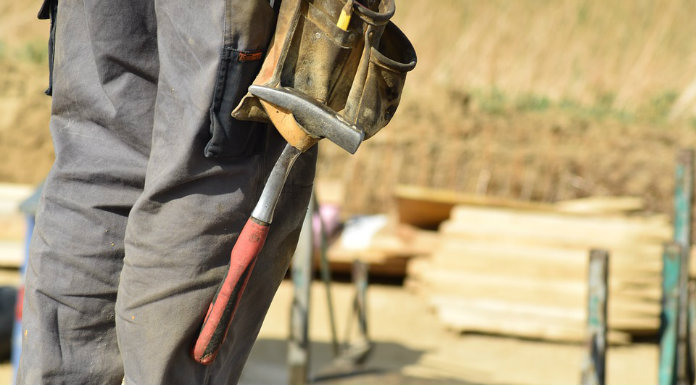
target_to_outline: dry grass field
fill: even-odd
[[[349,212],[377,211],[389,204],[394,184],[404,183],[527,200],[548,201],[594,195],[631,195],[645,197],[650,209],[666,212],[670,209],[675,151],[681,147],[692,147],[696,142],[696,26],[688,20],[696,4],[683,0],[605,2],[596,0],[540,1],[399,0],[395,20],[409,34],[419,55],[419,64],[409,77],[400,108],[392,124],[351,158],[330,146],[324,146],[319,177],[342,179],[351,200],[346,203]]]
[[[696,4],[687,0],[614,1],[584,0],[550,1],[397,0],[396,22],[411,38],[420,57],[417,69],[409,76],[401,107],[392,124],[351,158],[328,144],[323,146],[318,177],[341,180],[346,190],[348,213],[383,211],[397,182],[528,200],[550,201],[592,195],[621,194],[643,196],[652,210],[668,210],[675,149],[696,144],[696,25],[690,21]],[[46,174],[53,157],[47,127],[50,99],[41,93],[47,84],[45,42],[49,22],[35,20],[39,1],[15,2],[0,0],[0,181],[36,183]]]
[[[559,1],[504,1],[440,0],[429,2],[400,0],[398,4],[397,19],[413,38],[421,59],[418,70],[411,80],[428,86],[417,88],[430,90],[440,94],[444,91],[478,93],[498,92],[520,104],[575,104],[586,106],[609,107],[628,114],[647,115],[658,113],[655,108],[666,109],[696,81],[696,53],[693,43],[696,38],[696,25],[689,20],[696,10],[696,4],[687,0],[649,1],[619,1],[581,0]],[[696,104],[692,103],[690,113],[696,112]]]

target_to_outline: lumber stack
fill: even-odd
[[[561,341],[581,341],[585,338],[588,283],[587,273],[590,248],[604,248],[610,252],[608,309],[609,339],[613,342],[628,342],[632,336],[654,334],[658,331],[661,293],[662,244],[672,236],[668,219],[662,216],[641,216],[622,214],[605,201],[603,213],[587,215],[580,203],[558,205],[558,210],[544,209],[458,205],[452,211],[449,219],[439,227],[440,241],[430,256],[412,261],[408,270],[408,284],[427,298],[445,324],[456,330],[497,334]],[[629,207],[626,200],[618,200],[617,205]]]
[[[19,210],[19,206],[21,202],[31,195],[34,189],[33,186],[3,183],[0,183],[0,268],[19,268],[24,260],[24,239],[26,231],[26,222],[24,216]]]

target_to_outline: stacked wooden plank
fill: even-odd
[[[24,262],[24,240],[26,229],[26,222],[24,216],[19,210],[19,204],[33,193],[34,186],[0,183],[0,268],[17,268]]]
[[[478,205],[459,205],[453,209],[449,220],[439,226],[440,242],[429,257],[413,261],[409,266],[409,285],[428,298],[445,324],[456,330],[479,332],[563,341],[580,341],[584,339],[586,326],[587,272],[590,248],[604,248],[610,251],[608,317],[610,342],[627,342],[631,336],[655,334],[659,327],[662,243],[671,237],[671,229],[667,218],[660,216],[640,216],[617,213],[612,209],[600,210],[611,213],[589,215],[578,209],[582,204],[561,204],[557,210],[507,207],[489,207]],[[625,199],[616,202],[619,207],[633,207]]]

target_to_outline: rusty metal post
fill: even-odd
[[[609,253],[605,250],[594,249],[590,251],[588,274],[588,296],[587,339],[588,351],[582,367],[581,385],[605,385],[605,378],[607,339],[607,310],[608,288],[608,269]]]
[[[356,291],[354,302],[354,310],[357,316],[360,335],[360,339],[359,344],[366,346],[370,345],[367,316],[367,298],[368,276],[368,265],[361,261],[356,260],[353,265],[353,280],[355,285]]]
[[[290,385],[304,385],[309,382],[310,364],[309,313],[312,275],[313,247],[312,224],[313,207],[311,203],[306,214],[292,263],[292,280],[294,289],[293,300],[291,305],[290,332],[288,343],[288,357],[289,379]]]
[[[678,305],[676,357],[676,385],[691,385],[690,376],[688,323],[688,271],[689,249],[682,247],[680,251],[680,266],[678,288]]]
[[[679,281],[679,299],[677,325],[676,368],[676,384],[692,384],[691,378],[694,371],[694,364],[691,358],[694,347],[690,342],[689,334],[691,329],[687,325],[692,322],[689,318],[689,299],[688,282],[689,260],[692,238],[692,220],[694,180],[694,151],[690,149],[684,149],[679,151],[676,162],[674,202],[674,242],[681,246],[681,265]]]
[[[314,195],[312,199],[312,206],[317,214],[317,217],[319,225],[319,232],[320,272],[321,278],[324,283],[325,294],[327,305],[329,326],[331,331],[331,338],[334,357],[338,356],[340,349],[336,327],[335,315],[333,301],[331,286],[331,273],[328,258],[328,235],[325,223],[321,215],[320,208],[316,195]]]
[[[691,246],[692,234],[692,217],[694,173],[694,154],[693,150],[681,150],[677,156],[677,161],[675,177],[674,208],[675,208],[674,219],[674,242],[680,244],[683,248]]]
[[[682,251],[680,245],[674,242],[665,244],[663,256],[662,287],[663,292],[662,297],[662,305],[660,317],[661,322],[660,329],[660,351],[658,373],[658,385],[674,385],[676,377],[675,375],[677,355],[677,346],[679,299],[679,289]]]
[[[346,325],[343,351],[337,360],[342,362],[345,367],[353,367],[364,364],[372,350],[373,346],[369,336],[367,309],[368,267],[366,263],[359,260],[354,260],[352,268],[352,277],[355,290],[355,294],[352,304],[352,311],[349,313]],[[353,323],[355,319],[357,326],[357,340],[351,343],[351,336],[353,333]]]
[[[692,378],[696,375],[693,368],[694,360],[694,348],[696,345],[696,333],[693,332],[696,331],[696,281],[689,281],[688,286],[688,339],[689,353],[690,357],[689,362],[692,366],[690,374]]]

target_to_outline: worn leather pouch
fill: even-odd
[[[394,12],[394,0],[375,0],[355,2],[353,15],[345,30],[338,27],[337,23],[346,5],[346,0],[284,0],[281,6],[273,40],[258,75],[252,84],[274,88],[291,88],[308,96],[338,113],[342,120],[364,131],[366,137],[372,136],[389,122],[396,110],[405,81],[406,73],[416,66],[415,50],[404,34],[389,20]],[[269,117],[257,98],[248,92],[231,114],[237,119],[270,122]]]

